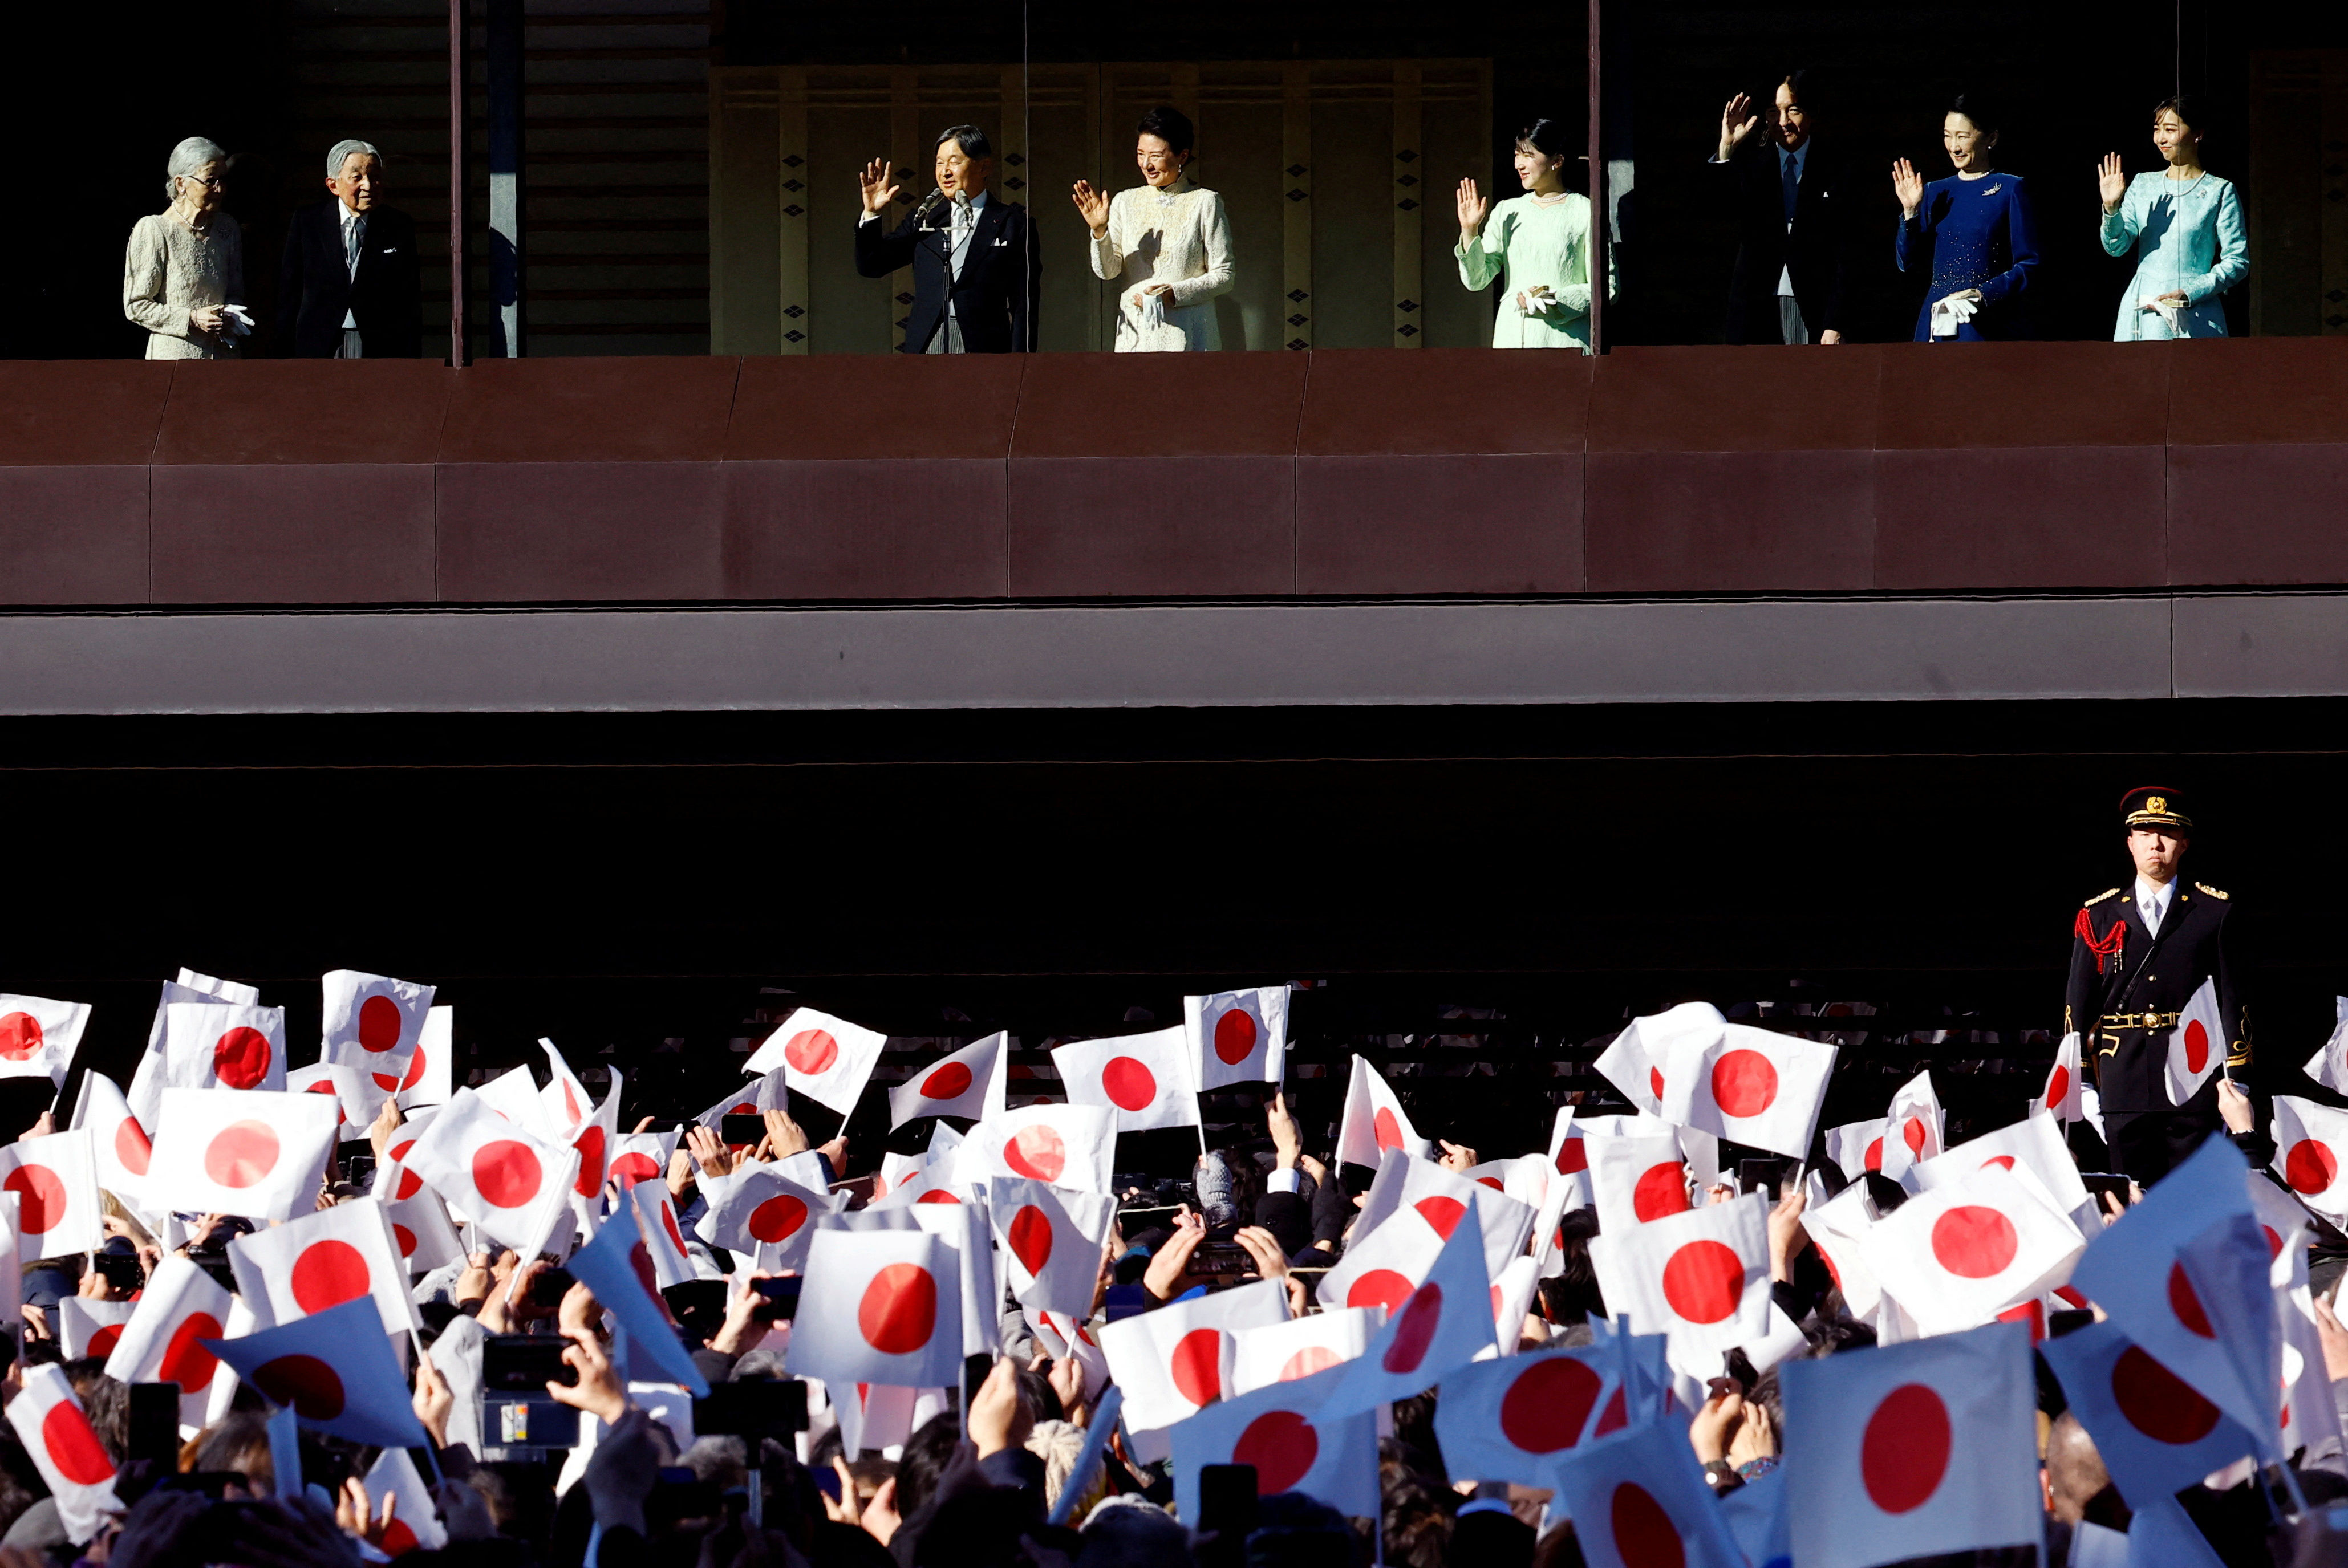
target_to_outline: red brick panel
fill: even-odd
[[[1578,592],[1583,587],[1583,457],[1572,452],[1543,455],[1301,456],[1297,460],[1297,592],[1307,594],[1544,594]]]
[[[1406,353],[1368,349],[1313,351],[1311,357],[1298,449],[1302,455],[1347,456],[1543,453],[1581,453],[1586,438],[1592,360],[1573,351],[1499,353],[1486,349],[1427,349]]]
[[[1309,357],[1302,353],[1230,353],[1189,354],[1055,354],[1026,357],[1013,455],[1025,458],[1288,456],[1295,452]]]
[[[1009,590],[1014,597],[1255,595],[1292,593],[1295,583],[1295,458],[1285,454],[1256,456],[1015,457],[1009,466],[1010,559]]]
[[[2164,452],[2158,446],[1883,450],[1877,454],[1875,587],[1890,589],[1976,589],[2157,587],[2167,582]]]
[[[43,466],[0,464],[0,604],[109,605],[144,603],[149,599],[148,468],[133,465]]]
[[[717,462],[562,462],[445,463],[438,468],[438,597],[449,601],[558,601],[713,600],[724,596],[724,513]]]
[[[985,598],[1004,595],[1008,577],[1005,464],[999,458],[941,457],[919,462],[890,458],[726,462],[720,466],[725,522],[724,597],[747,600]]]
[[[172,381],[172,362],[131,361],[0,361],[0,465],[75,466],[85,465],[143,465],[151,459]]]
[[[1609,593],[1858,590],[1873,587],[1875,476],[1872,453],[1865,450],[1592,453],[1588,459],[1586,589]]]
[[[724,451],[740,363],[736,357],[678,357],[484,360],[457,374],[438,456],[445,463],[659,462],[716,461]]]
[[[159,603],[346,603],[427,602],[436,599],[434,467],[428,463],[280,463],[156,465],[152,472],[151,533],[153,598]]]
[[[1008,456],[1027,356],[1004,354],[875,355],[831,354],[744,359],[723,454],[728,460],[1003,458]]]
[[[457,375],[439,364],[415,360],[295,360],[252,363],[179,361],[152,460],[160,465],[429,465],[438,453],[446,413]]]

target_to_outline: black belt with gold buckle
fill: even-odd
[[[2124,1030],[2157,1030],[2174,1028],[2182,1016],[2180,1011],[2161,1012],[2149,1011],[2139,1013],[2105,1014],[2101,1020],[2101,1027]]]

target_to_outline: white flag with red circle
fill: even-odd
[[[2084,1120],[2083,1090],[2085,1086],[2082,1070],[2080,1035],[2075,1030],[2063,1036],[2041,1095],[2031,1102],[2033,1114],[2044,1111],[2067,1123]]]
[[[1009,1036],[1000,1031],[963,1047],[918,1071],[901,1086],[889,1091],[892,1130],[921,1116],[951,1116],[979,1120],[1003,1112],[1007,1107]]]
[[[852,1111],[886,1042],[886,1035],[807,1007],[796,1009],[752,1055],[743,1071],[757,1076],[780,1066],[788,1070],[789,1087],[847,1116]]]
[[[820,1229],[810,1242],[801,1299],[785,1358],[791,1375],[820,1378],[830,1387],[844,1387],[861,1382],[920,1388],[958,1386],[963,1352],[959,1265],[955,1249],[927,1231],[857,1231]]]
[[[222,1337],[229,1329],[233,1296],[185,1255],[167,1255],[151,1274],[106,1364],[105,1374],[121,1382],[173,1382],[181,1388],[180,1421],[183,1429],[204,1426],[216,1383],[234,1385],[235,1373],[221,1371],[217,1358],[201,1341]]]
[[[362,1483],[372,1503],[372,1513],[380,1518],[386,1498],[391,1501],[392,1519],[384,1531],[380,1549],[384,1555],[395,1560],[417,1550],[437,1552],[448,1544],[448,1537],[430,1491],[427,1489],[409,1453],[404,1449],[386,1448],[368,1471]]]
[[[1436,1434],[1451,1479],[1546,1486],[1557,1460],[1589,1436],[1601,1409],[1620,1383],[1619,1358],[1610,1346],[1525,1352],[1455,1370],[1444,1379],[1435,1415]]]
[[[54,1363],[24,1368],[21,1389],[8,1403],[5,1413],[26,1453],[33,1459],[57,1503],[57,1512],[68,1541],[78,1546],[93,1538],[103,1518],[122,1509],[114,1489],[115,1465],[89,1421],[63,1368]]]
[[[1903,1175],[1911,1163],[1935,1156],[1943,1151],[1944,1117],[1927,1069],[1900,1087],[1891,1101],[1887,1119],[1890,1124],[1885,1142],[1882,1174],[1896,1180]]]
[[[971,1192],[965,1201],[916,1206],[912,1215],[921,1229],[942,1239],[954,1254],[963,1356],[998,1355],[1001,1348],[1000,1318],[1004,1292],[996,1266],[987,1200],[983,1189]]]
[[[1784,1463],[1795,1559],[1806,1568],[1873,1568],[1925,1554],[2038,1543],[2044,1522],[2036,1453],[2036,1389],[2028,1329],[2019,1324],[1992,1324],[1967,1332],[1787,1363],[1780,1370],[1787,1430],[1802,1432],[1802,1441],[1788,1444]]]
[[[1536,1215],[1534,1208],[1432,1162],[1391,1150],[1383,1160],[1354,1226],[1351,1240],[1358,1244],[1400,1214],[1415,1214],[1446,1241],[1468,1212],[1472,1199],[1482,1227],[1484,1256],[1488,1272],[1496,1276],[1509,1260],[1523,1252]]]
[[[1619,1232],[1691,1209],[1688,1172],[1677,1136],[1668,1135],[1612,1137],[1589,1141],[1591,1162],[1589,1178],[1601,1232]]]
[[[465,1257],[461,1238],[437,1192],[423,1185],[394,1160],[378,1166],[372,1195],[383,1206],[395,1246],[409,1276],[422,1274]],[[394,1194],[404,1189],[410,1190],[410,1196],[401,1200]]]
[[[1091,1329],[1082,1318],[1045,1311],[1033,1319],[1038,1343],[1054,1359],[1075,1358],[1085,1378],[1084,1402],[1094,1403],[1110,1380],[1107,1360]]]
[[[1866,1173],[1882,1173],[1886,1157],[1886,1142],[1890,1124],[1888,1117],[1859,1121],[1828,1129],[1824,1136],[1827,1154],[1849,1182],[1858,1182]]]
[[[286,1070],[283,1009],[209,1001],[169,1004],[166,1012],[163,1085],[180,1088],[283,1091]]]
[[[149,1188],[178,1212],[222,1213],[255,1219],[286,1219],[313,1209],[322,1176],[335,1146],[339,1110],[333,1097],[267,1091],[171,1088],[165,1090],[150,1163]]]
[[[436,988],[358,971],[337,969],[322,976],[323,1018],[321,1061],[348,1065],[366,1075],[370,1083],[387,1094],[398,1091],[406,1081],[431,1008]]]
[[[2164,1063],[2164,1081],[2170,1103],[2185,1105],[2222,1064],[2228,1053],[2228,1037],[2219,1008],[2214,979],[2206,979],[2181,1010],[2178,1023],[2169,1030]]]
[[[372,1300],[355,1299],[294,1321],[232,1338],[205,1339],[199,1342],[277,1405],[293,1407],[301,1425],[363,1443],[401,1448],[427,1446],[429,1439],[412,1407],[406,1379]]]
[[[146,1051],[141,1055],[128,1092],[129,1102],[144,1125],[153,1128],[160,1114],[160,1094],[165,1084],[165,1045],[169,1006],[180,1003],[228,1002],[243,1006],[258,1006],[259,993],[257,987],[217,979],[182,967],[176,982],[164,982],[151,1025]]]
[[[548,1115],[534,1075],[526,1064],[490,1078],[485,1084],[468,1090],[480,1104],[516,1127],[550,1144],[561,1141],[560,1132]]]
[[[452,1096],[453,1007],[437,1004],[428,1009],[427,1020],[397,1089],[396,1101],[402,1109],[443,1104]]]
[[[2276,1148],[2271,1165],[2292,1194],[2310,1210],[2336,1225],[2348,1224],[2348,1181],[2342,1180],[2343,1170],[2348,1170],[2348,1112],[2300,1097],[2277,1095],[2272,1098],[2272,1135]]]
[[[2071,1411],[2085,1428],[2115,1483],[2131,1508],[2146,1507],[2258,1450],[2246,1429],[2134,1343],[2109,1320],[2085,1325],[2038,1348],[2064,1389]]]
[[[1299,1381],[1362,1355],[1384,1318],[1383,1308],[1354,1307],[1316,1313],[1283,1322],[1239,1330],[1233,1335],[1229,1389],[1236,1395],[1279,1383]]]
[[[1351,1307],[1374,1307],[1385,1311],[1395,1310],[1428,1273],[1448,1237],[1416,1213],[1405,1213],[1349,1244],[1336,1263],[1323,1275],[1314,1293],[1324,1312]]]
[[[1184,1029],[1195,1066],[1196,1082],[1202,1091],[1249,1082],[1281,1082],[1284,1074],[1289,989],[1284,985],[1184,997]]]
[[[788,1110],[787,1069],[777,1067],[746,1082],[700,1113],[695,1119],[698,1124],[722,1134],[725,1117],[759,1115],[767,1110]],[[750,1148],[752,1143],[728,1143],[730,1149]]]
[[[89,1004],[0,992],[0,1077],[47,1076],[55,1086],[61,1086],[91,1012]]]
[[[956,1152],[956,1180],[972,1184],[997,1175],[1031,1179],[1096,1193],[1110,1192],[1117,1125],[1113,1113],[1099,1106],[1048,1102],[1014,1110],[977,1124]]]
[[[552,1145],[498,1113],[469,1088],[441,1107],[401,1163],[493,1238],[530,1257],[543,1248],[566,1217],[579,1159],[576,1150]]]
[[[655,1285],[654,1268],[633,1208],[620,1209],[564,1265],[578,1281],[584,1284],[618,1327],[623,1352],[617,1359],[624,1375],[634,1380],[677,1382],[698,1398],[706,1398],[709,1386],[679,1337],[677,1327]]]
[[[1282,1281],[1266,1280],[1193,1299],[1180,1300],[1107,1325],[1096,1331],[1113,1379],[1125,1389],[1124,1421],[1136,1433],[1157,1431],[1173,1426],[1227,1396],[1235,1335],[1240,1331],[1287,1320],[1285,1290]]]
[[[1070,1102],[1105,1107],[1113,1112],[1119,1132],[1198,1125],[1200,1119],[1194,1062],[1190,1060],[1184,1029],[1176,1026],[1142,1034],[1077,1042],[1056,1048],[1050,1053]]]
[[[1758,1193],[1591,1237],[1589,1252],[1610,1313],[1618,1324],[1627,1322],[1642,1334],[1665,1333],[1676,1356],[1688,1358],[1762,1338],[1768,1327],[1769,1262],[1766,1225],[1768,1204]]]
[[[569,1134],[570,1143],[580,1162],[572,1182],[571,1204],[581,1232],[591,1235],[602,1220],[602,1199],[617,1139],[617,1121],[624,1082],[623,1074],[615,1067],[608,1069],[609,1080],[606,1095]]]
[[[1377,1418],[1368,1411],[1349,1417],[1330,1417],[1323,1407],[1344,1372],[1335,1368],[1300,1380],[1278,1383],[1220,1401],[1186,1417],[1169,1430],[1177,1507],[1182,1520],[1200,1518],[1199,1474],[1210,1464],[1244,1464],[1255,1468],[1258,1496],[1298,1491],[1347,1516],[1376,1516],[1380,1505]]]
[[[1605,1440],[1584,1443],[1561,1454],[1550,1473],[1557,1507],[1572,1518],[1575,1536],[1590,1568],[1744,1568],[1746,1561],[1720,1506],[1706,1485],[1683,1426],[1675,1421],[1650,1421]]]
[[[92,1071],[84,1074],[68,1129],[89,1132],[99,1187],[113,1192],[133,1209],[149,1209],[144,1194],[151,1157],[151,1142],[147,1132],[133,1115],[124,1096],[112,1079]]]
[[[1807,1157],[1838,1051],[1835,1046],[1741,1024],[1724,1023],[1715,1038],[1685,1035],[1673,1044],[1665,1063],[1662,1114],[1670,1122],[1797,1159]]]
[[[1952,1333],[1989,1322],[2005,1310],[2065,1285],[2085,1245],[2079,1232],[2023,1164],[2008,1170],[1993,1163],[1916,1195],[1870,1227],[1861,1243],[1868,1265],[1879,1283],[1928,1335]]]
[[[1801,1214],[1802,1225],[1822,1257],[1850,1316],[1860,1321],[1871,1321],[1881,1297],[1880,1286],[1867,1258],[1864,1237],[1877,1219],[1864,1184],[1854,1182],[1823,1203],[1815,1203]]]
[[[20,1200],[15,1194],[0,1190],[0,1322],[12,1322],[20,1318],[23,1303],[23,1265],[36,1260],[22,1250],[18,1224]]]
[[[788,1180],[769,1165],[753,1165],[729,1184],[696,1228],[713,1245],[757,1258],[762,1269],[803,1272],[808,1246],[819,1219],[832,1210],[828,1195]]]
[[[1726,1025],[1724,1017],[1709,1003],[1691,1002],[1674,1006],[1659,1014],[1636,1017],[1593,1062],[1594,1069],[1616,1086],[1640,1112],[1661,1117],[1668,1087],[1666,1065],[1673,1050],[1690,1045],[1700,1048],[1716,1040]]]
[[[413,1171],[405,1169],[404,1164],[417,1142],[441,1110],[438,1106],[427,1106],[407,1114],[393,1132],[385,1152],[388,1160],[404,1165],[396,1187],[388,1195],[390,1201],[404,1202],[427,1189],[422,1178]]]
[[[1496,1346],[1492,1281],[1472,1213],[1457,1226],[1421,1282],[1387,1317],[1361,1357],[1346,1365],[1343,1380],[1325,1408],[1347,1415],[1414,1396]]]
[[[1090,1317],[1107,1240],[1115,1219],[1117,1203],[1112,1197],[1034,1181],[995,1178],[987,1184],[987,1208],[994,1235],[1007,1261],[1008,1286],[1020,1305],[1032,1312],[1056,1310],[1078,1318]]]
[[[1569,1105],[1559,1108],[1555,1117],[1547,1154],[1555,1180],[1561,1180],[1570,1184],[1571,1191],[1556,1205],[1560,1209],[1590,1206],[1593,1201],[1588,1173],[1590,1155],[1587,1129],[1576,1123],[1575,1107]]]
[[[22,1261],[26,1262],[93,1250],[104,1243],[103,1220],[91,1134],[82,1131],[67,1132],[23,1139],[0,1149],[0,1190],[15,1194],[18,1200],[17,1231]]]
[[[374,1300],[386,1333],[403,1333],[421,1327],[409,1292],[407,1275],[382,1205],[371,1197],[351,1200],[231,1240],[226,1254],[240,1292],[264,1327],[285,1324],[364,1297]]]
[[[108,1357],[121,1335],[122,1327],[137,1309],[137,1303],[129,1300],[114,1301],[77,1296],[61,1297],[57,1302],[59,1337],[67,1360]]]
[[[2005,1169],[2026,1168],[2062,1211],[2088,1236],[2096,1233],[2086,1226],[2100,1228],[2100,1219],[2054,1116],[2039,1111],[2020,1121],[1975,1137],[1930,1160],[1916,1163],[1901,1180],[1910,1191],[1927,1191],[1991,1164]]]
[[[621,1134],[613,1140],[608,1171],[609,1177],[624,1190],[639,1182],[664,1178],[680,1139],[680,1132],[674,1131]]]
[[[625,1197],[633,1211],[654,1268],[656,1288],[663,1290],[691,1281],[697,1276],[666,1184],[639,1184],[630,1189]]]
[[[1428,1143],[1418,1136],[1400,1102],[1382,1075],[1365,1059],[1356,1054],[1353,1062],[1340,1124],[1336,1154],[1338,1162],[1378,1168],[1386,1152],[1396,1151],[1422,1158],[1430,1152]]]
[[[323,1062],[287,1071],[283,1091],[334,1096],[338,1107],[338,1137],[346,1129],[355,1136],[369,1128],[388,1095],[375,1088],[361,1071],[342,1063]]]
[[[548,1124],[562,1137],[572,1137],[592,1114],[595,1102],[570,1068],[559,1048],[551,1040],[541,1037],[538,1043],[549,1058],[550,1081],[539,1091],[542,1110]]]

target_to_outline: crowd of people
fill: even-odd
[[[1898,219],[1876,231],[1860,180],[1818,137],[1828,121],[1815,77],[1797,69],[1760,105],[1741,93],[1724,108],[1713,167],[1738,241],[1725,322],[1727,342],[1837,344],[1851,328],[1857,248],[1890,238],[1900,272],[1922,284],[1913,338],[1923,343],[2031,337],[2030,284],[2041,265],[2034,200],[2025,179],[1998,167],[2001,113],[1979,94],[1960,95],[1942,116],[1941,138],[1952,173],[1933,180],[1903,158],[1890,170]],[[902,350],[921,354],[1020,352],[1038,344],[1042,244],[1030,213],[994,193],[994,146],[981,127],[963,123],[934,138],[934,190],[892,228],[888,212],[909,194],[886,158],[860,169],[854,264],[869,279],[914,272]],[[1195,352],[1223,347],[1214,301],[1231,291],[1240,264],[1223,198],[1191,177],[1198,136],[1187,115],[1161,105],[1140,118],[1133,154],[1141,182],[1111,194],[1079,179],[1071,192],[1093,274],[1115,288],[1117,352]],[[2154,106],[2150,136],[2163,168],[2129,177],[2116,151],[2097,167],[2102,246],[2137,263],[2116,307],[2116,342],[2226,335],[2220,296],[2248,278],[2244,210],[2232,184],[2202,165],[2206,115],[2182,94]],[[332,199],[302,214],[288,235],[279,289],[279,343],[300,357],[414,356],[422,338],[414,224],[380,200],[384,163],[372,144],[346,139],[329,150],[324,181]],[[1521,194],[1493,200],[1471,176],[1457,184],[1458,282],[1496,297],[1492,346],[1589,348],[1594,245],[1588,197],[1566,187],[1580,141],[1565,121],[1537,118],[1517,133],[1512,161]],[[240,230],[222,208],[228,154],[198,137],[180,143],[169,159],[168,210],[136,225],[125,261],[124,310],[149,333],[148,358],[232,357],[248,334]],[[1608,297],[1620,287],[1609,247]]]

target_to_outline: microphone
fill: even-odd
[[[913,216],[914,221],[918,225],[947,199],[942,188],[937,188],[921,201]]]

